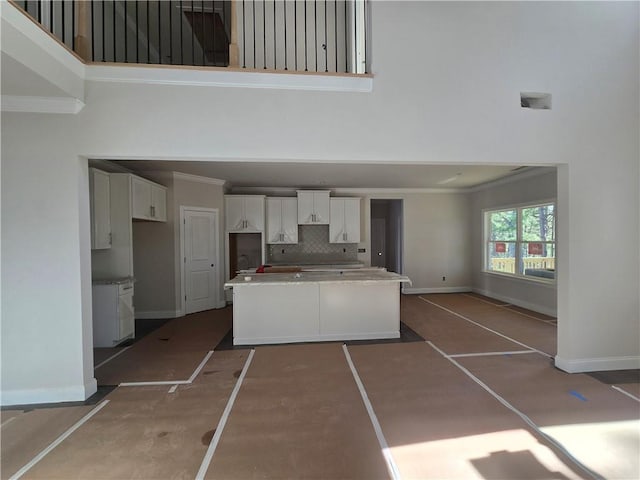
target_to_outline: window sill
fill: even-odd
[[[530,283],[538,284],[545,287],[552,288],[556,288],[557,283],[557,279],[547,279],[538,277],[519,275],[498,272],[494,271],[482,270],[481,273],[486,275],[498,277],[502,278],[532,284]]]

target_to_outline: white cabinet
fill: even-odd
[[[305,190],[303,191],[297,191],[298,207],[298,224],[302,225],[319,224],[329,224],[330,214],[330,191],[326,190],[320,191]]]
[[[261,195],[225,195],[225,230],[228,232],[263,232],[265,223],[264,219],[265,215],[265,196]]]
[[[266,200],[266,226],[267,230],[266,243],[271,244],[298,244],[298,220],[297,213],[298,203],[296,198],[280,197],[268,197]]]
[[[89,168],[90,182],[90,203],[91,225],[91,248],[96,250],[111,248],[110,189],[110,178],[108,173],[94,168]]]
[[[330,214],[329,239],[330,243],[360,243],[360,198],[330,198]]]
[[[112,347],[129,338],[133,338],[135,334],[135,319],[133,303],[133,284],[130,280],[123,283],[94,284],[92,291],[93,313],[93,331],[94,347]]]
[[[162,186],[136,176],[131,175],[132,219],[159,221],[166,222],[166,188]]]

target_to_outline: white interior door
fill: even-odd
[[[218,281],[217,236],[218,225],[217,220],[217,212],[197,209],[183,209],[183,216],[184,282],[185,308],[185,314],[216,308],[217,304]]]

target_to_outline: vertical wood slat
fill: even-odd
[[[248,19],[240,11],[239,0],[223,0],[222,11],[224,34],[216,31],[216,1],[189,1],[192,15],[198,4],[202,13],[199,25],[196,17],[192,18],[191,45],[191,60],[187,59],[186,63],[208,65],[226,64],[236,68],[240,66],[240,46],[239,29],[243,28],[244,45],[243,57],[253,49],[254,63],[249,68],[260,68],[255,60],[263,60],[263,69],[290,69],[310,71],[368,73],[367,55],[370,41],[368,27],[370,15],[367,0],[344,0],[344,20],[338,0],[324,0],[318,13],[318,0],[299,0],[279,7],[276,0],[271,4],[264,0],[251,0],[249,15],[253,12],[248,33],[245,27]],[[134,2],[134,12],[130,12],[128,0],[111,0],[111,8],[105,7],[105,1],[90,2],[79,0],[62,0],[58,2],[16,2],[54,30],[63,29],[57,36],[86,61],[146,61],[139,53],[146,27],[147,63],[166,63],[164,56],[170,57],[170,63],[185,63],[185,59],[177,60],[177,49],[188,48],[182,44],[189,42],[187,31],[174,50],[173,42],[177,41],[178,15],[172,18],[172,7],[183,2],[139,0]],[[221,60],[215,50],[216,42],[228,34],[228,52],[223,52]],[[202,61],[196,56],[194,43],[199,42],[200,32],[204,38]],[[157,24],[158,30],[152,41],[158,40],[158,53],[152,56],[155,45],[151,45],[151,23]],[[129,32],[127,22],[133,26],[135,17],[140,21],[135,33]],[[212,26],[207,26],[204,12],[211,8]],[[169,47],[162,31],[168,21]],[[135,41],[135,58],[127,49]],[[213,54],[209,59],[207,46],[212,41]],[[47,13],[55,8],[56,22]],[[298,50],[298,40],[305,45],[303,53]],[[124,59],[118,48],[124,40]],[[115,18],[124,9],[124,18],[119,21]],[[168,19],[161,11],[165,7],[169,8]],[[302,1],[301,12],[297,12],[298,1]],[[158,5],[158,12],[152,12],[151,6]],[[261,13],[263,17],[260,33],[259,17]],[[145,9],[146,13],[139,14],[139,8]],[[262,12],[256,4],[262,2]],[[324,53],[324,65],[319,57]],[[100,25],[100,11],[104,12]],[[266,14],[274,16],[267,21]],[[268,52],[269,47],[274,49],[272,54]],[[339,31],[344,25],[344,35]],[[101,35],[104,41],[99,47]],[[314,32],[308,31],[313,24]],[[246,1],[242,0],[244,12]],[[295,56],[292,63],[289,55]],[[250,33],[253,25],[253,39]],[[264,55],[259,55],[261,47]],[[293,33],[293,46],[290,40]],[[333,59],[328,54],[336,55]]]
[[[92,23],[91,13],[93,8],[93,3],[82,1],[77,1],[75,4],[75,11],[74,13],[77,20],[76,25],[77,29],[75,40],[75,51],[80,57],[86,61],[92,61],[93,57],[92,52],[93,48],[92,44],[93,40]]]

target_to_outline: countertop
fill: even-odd
[[[224,284],[225,288],[233,288],[234,286],[265,285],[287,285],[317,283],[346,283],[357,282],[364,283],[387,282],[395,282],[402,283],[407,282],[411,285],[411,280],[406,276],[387,271],[383,269],[360,269],[342,271],[338,270],[332,271],[306,271],[295,273],[274,273],[252,274],[243,274],[239,275]]]
[[[360,262],[335,262],[329,263],[307,262],[285,262],[287,263],[279,262],[274,263],[269,263],[270,266],[277,267],[299,267],[304,269],[311,268],[334,268],[351,269],[360,268],[364,267],[364,263]]]
[[[99,279],[93,279],[92,282],[93,285],[109,285],[116,284],[135,283],[135,277],[120,277],[122,278]]]

